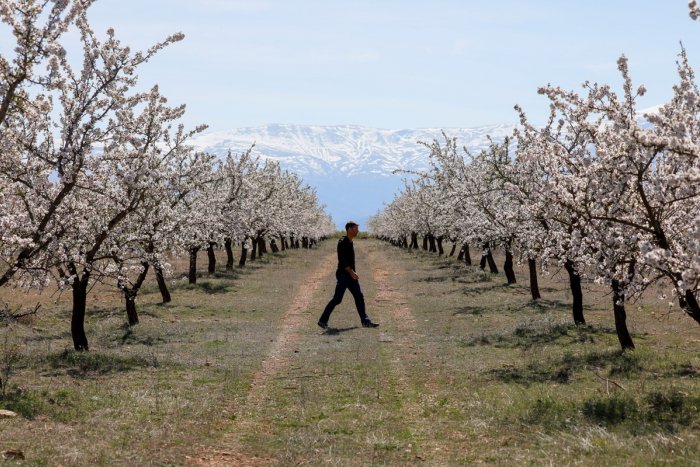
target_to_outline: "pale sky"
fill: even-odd
[[[687,0],[464,0],[358,0],[98,0],[89,11],[90,22],[99,34],[111,26],[123,42],[141,50],[172,33],[183,31],[186,39],[162,51],[139,72],[144,87],[157,83],[172,104],[187,103],[186,126],[208,123],[211,130],[276,123],[329,125],[348,124],[385,128],[446,128],[517,122],[513,104],[521,104],[534,122],[543,122],[547,112],[547,100],[535,92],[538,86],[550,83],[577,90],[585,80],[609,83],[619,89],[620,79],[615,62],[621,53],[627,54],[635,85],[645,84],[649,92],[640,103],[647,108],[668,100],[675,80],[675,61],[682,41],[694,66],[700,66],[700,23],[692,21],[687,15]]]

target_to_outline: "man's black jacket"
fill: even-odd
[[[345,269],[349,266],[355,272],[355,257],[353,243],[347,236],[343,236],[339,241],[337,246],[338,262],[338,268],[336,274],[344,274],[348,276],[350,275]]]

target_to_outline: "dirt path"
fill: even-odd
[[[299,329],[310,321],[312,313],[309,308],[312,298],[323,282],[334,272],[336,263],[335,258],[337,253],[333,252],[323,259],[311,275],[304,279],[289,308],[285,311],[281,326],[281,331],[273,345],[268,356],[262,365],[261,370],[257,372],[253,378],[247,404],[255,406],[258,400],[263,397],[266,383],[285,367],[289,365],[295,344],[299,339]]]
[[[280,332],[271,347],[269,354],[262,363],[261,368],[253,377],[247,399],[243,405],[233,409],[236,421],[230,436],[225,437],[221,442],[227,449],[206,451],[187,459],[191,462],[198,465],[223,465],[254,466],[269,465],[274,459],[246,455],[236,434],[258,429],[252,416],[260,405],[264,403],[267,396],[266,384],[289,365],[292,359],[293,351],[300,337],[300,329],[314,319],[310,306],[313,296],[334,271],[336,252],[334,251],[322,259],[312,273],[303,279],[290,305],[284,312],[280,327]]]
[[[363,285],[371,316],[382,322],[378,332],[361,330],[355,335],[349,325],[347,337],[334,333],[332,339],[309,339],[309,325],[315,322],[318,304],[311,305],[322,284],[330,282],[335,266],[335,250],[323,256],[310,274],[303,278],[290,304],[285,311],[280,323],[280,330],[260,368],[254,375],[245,402],[231,411],[236,418],[229,434],[217,443],[220,449],[203,448],[203,452],[189,461],[199,465],[245,465],[256,466],[277,463],[279,459],[246,455],[246,443],[242,437],[247,435],[264,436],[271,435],[273,430],[260,415],[267,408],[279,404],[271,384],[275,380],[295,377],[295,366],[299,365],[295,351],[300,346],[312,353],[338,339],[352,347],[361,346],[364,354],[379,352],[383,361],[377,385],[399,392],[401,401],[400,422],[423,441],[423,447],[431,451],[430,459],[439,460],[441,456],[432,454],[440,450],[440,446],[423,436],[425,421],[424,412],[426,400],[431,399],[438,384],[429,371],[431,361],[435,361],[434,349],[424,345],[426,338],[415,315],[409,306],[410,290],[405,274],[384,251],[365,243],[359,252],[368,271],[363,276],[367,280]],[[343,327],[355,320],[354,304],[348,305],[336,317]],[[333,359],[342,358],[339,354],[327,353],[322,350],[317,353]],[[326,377],[323,373],[304,375],[310,377]],[[374,346],[376,352],[362,346]],[[325,384],[339,384],[336,380]],[[416,461],[425,460],[417,455]]]

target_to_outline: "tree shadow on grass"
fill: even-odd
[[[464,306],[452,312],[452,316],[478,315],[480,315],[494,310],[490,307],[482,306]]]
[[[490,285],[486,285],[473,287],[467,287],[462,290],[462,294],[468,296],[474,296],[483,294],[491,292],[495,290],[505,290],[509,286],[507,283],[503,284],[495,284],[491,283]]]
[[[468,339],[463,342],[463,346],[468,347],[478,345],[492,345],[499,348],[515,348],[526,350],[534,346],[551,344],[556,342],[560,345],[569,345],[581,343],[594,343],[596,335],[616,333],[613,329],[601,327],[584,326],[572,324],[556,324],[543,327],[519,326],[510,334],[485,334]]]
[[[184,289],[187,290],[200,290],[208,294],[220,294],[230,292],[232,284],[225,282],[214,282],[203,280],[205,281],[200,281],[194,284],[184,283],[175,284],[172,288],[172,290]]]
[[[120,345],[137,345],[152,346],[166,342],[164,338],[145,335],[139,335],[135,334],[131,326],[127,326],[123,335],[120,340]]]
[[[114,373],[126,372],[141,368],[145,368],[154,366],[153,362],[140,357],[130,356],[125,357],[95,352],[78,352],[70,350],[63,350],[65,351],[48,355],[45,360],[49,367],[56,371],[48,373],[47,376],[57,376],[62,374],[66,374],[72,377],[82,379]]]
[[[425,282],[429,283],[434,282],[444,282],[448,280],[450,278],[447,276],[431,276],[429,277],[421,278],[414,280],[417,282]]]
[[[641,366],[637,357],[629,353],[616,350],[612,351],[593,352],[582,355],[565,355],[558,359],[533,362],[521,367],[509,366],[488,371],[488,375],[502,382],[529,385],[535,383],[553,383],[566,384],[571,382],[575,374],[584,370],[596,370],[608,368],[610,376],[623,373],[627,368],[627,371],[641,371]]]

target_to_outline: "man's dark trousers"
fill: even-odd
[[[337,283],[334,295],[325,308],[319,322],[323,323],[327,323],[334,308],[342,302],[342,298],[346,290],[348,288],[353,296],[358,313],[362,322],[369,320],[366,314],[364,297],[360,287],[359,281],[352,279],[346,272],[338,271],[336,273]]]

